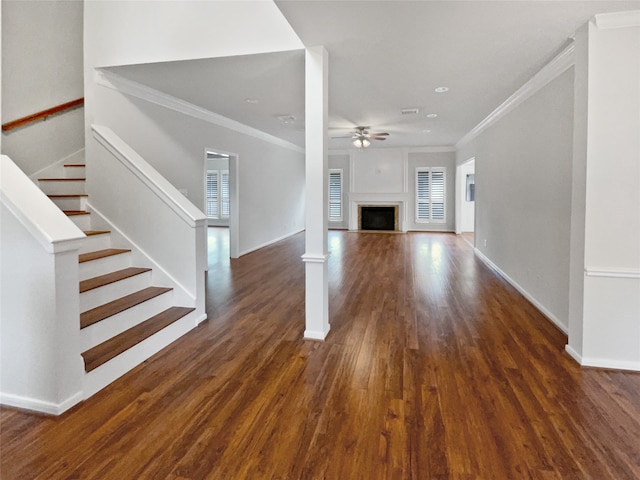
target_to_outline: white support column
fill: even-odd
[[[304,337],[309,339],[324,340],[330,329],[328,310],[328,273],[327,260],[329,256],[327,248],[327,205],[326,188],[328,145],[328,53],[323,46],[307,48],[305,66],[306,78],[305,83],[306,161],[306,218],[305,254],[301,257],[305,263],[305,305],[306,325]]]

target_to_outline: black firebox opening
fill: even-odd
[[[361,209],[361,230],[395,230],[395,207],[391,206],[363,206]]]

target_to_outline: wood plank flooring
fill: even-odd
[[[211,228],[207,307],[211,319],[99,393],[58,418],[9,409],[0,411],[1,479],[27,479],[414,479],[640,479],[640,374],[581,368],[563,352],[567,338],[514,290],[476,259],[467,241],[450,234],[411,233],[406,235],[358,234],[341,231],[329,232],[331,332],[325,342],[303,341],[304,319],[304,238],[302,234],[230,262],[225,234]]]

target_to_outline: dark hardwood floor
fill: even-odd
[[[325,342],[303,341],[304,319],[304,238],[301,234],[236,260],[228,261],[228,239],[216,229],[211,229],[207,304],[210,320],[88,400],[57,418],[3,408],[0,417],[1,479],[27,479],[367,479],[640,479],[640,374],[581,368],[563,352],[567,338],[514,290],[479,261],[466,241],[451,234],[359,234],[336,231],[329,232],[331,331]]]

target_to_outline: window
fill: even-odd
[[[445,168],[416,168],[416,222],[423,223],[445,223]]]
[[[207,184],[206,188],[207,198],[207,217],[214,219],[228,218],[230,213],[229,184],[229,174],[228,170],[220,171],[207,171]]]
[[[329,221],[342,221],[342,169],[329,169]]]

